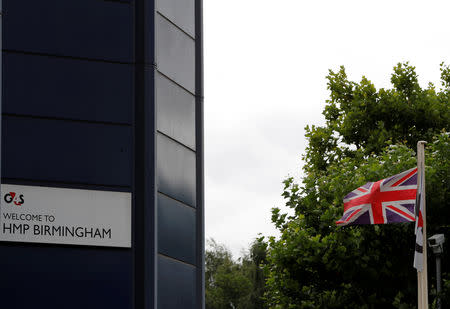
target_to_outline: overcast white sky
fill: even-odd
[[[429,81],[439,85],[439,64],[443,61],[450,65],[450,5],[448,1],[402,1],[394,0],[360,1],[244,0],[204,0],[205,103],[206,236],[228,246],[236,258],[260,232],[264,235],[277,235],[271,223],[271,207],[283,207],[282,181],[289,175],[301,178],[301,157],[305,149],[304,127],[308,124],[323,124],[323,118],[321,113],[328,95],[325,78],[329,69],[337,70],[341,64],[345,66],[350,79],[359,82],[363,74],[378,87],[390,87],[390,76],[394,65],[399,62],[408,61],[416,67],[422,85],[426,86]]]

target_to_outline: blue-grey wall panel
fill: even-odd
[[[132,129],[128,126],[109,125],[67,121],[38,119],[3,116],[2,125],[2,177],[23,179],[70,182],[105,185],[130,186],[132,170]]]
[[[108,1],[86,0],[3,0],[4,9],[3,30],[3,49],[53,54],[77,57],[82,57],[127,62],[132,62],[133,56],[133,17],[132,6],[128,3]]]
[[[163,15],[170,20],[175,24],[186,32],[193,37],[195,37],[195,15],[194,11],[195,7],[195,0],[157,0],[157,10]]]
[[[159,14],[156,14],[156,58],[158,70],[179,84],[193,93],[195,93],[195,41],[190,37],[180,30]]]
[[[158,130],[182,143],[195,150],[195,97],[190,93],[165,77],[161,74],[157,74],[156,82],[157,106],[157,124]]]
[[[132,117],[132,102],[134,97],[133,88],[134,69],[132,65],[78,60],[63,58],[7,53],[3,53],[3,112],[16,114],[27,115],[108,122],[131,123]]]
[[[159,133],[157,137],[157,186],[159,191],[164,193],[191,206],[196,206],[196,173],[195,152]]]
[[[158,242],[159,252],[171,257],[196,265],[196,224],[195,209],[192,208],[159,193],[157,201],[158,205]]]
[[[158,309],[189,309],[200,308],[195,306],[196,278],[196,268],[192,266],[161,256],[158,257]]]
[[[0,294],[1,301],[0,306],[6,309],[42,308],[87,309],[112,308],[132,309],[132,257],[131,250],[127,250],[67,247],[46,247],[9,245],[0,245],[1,267]]]

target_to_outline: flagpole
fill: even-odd
[[[423,309],[422,298],[422,283],[421,276],[419,271],[417,271],[417,281],[418,301],[418,309]]]
[[[418,176],[419,181],[423,181],[423,184],[420,184],[424,190],[421,195],[421,199],[420,204],[423,205],[422,213],[423,221],[423,236],[422,240],[423,244],[423,267],[422,271],[417,271],[418,277],[418,309],[428,309],[428,291],[427,268],[427,245],[426,222],[425,185],[425,162],[424,147],[426,143],[425,141],[419,141],[417,144],[417,154]]]

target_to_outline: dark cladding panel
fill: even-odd
[[[132,248],[119,248],[49,244],[0,242],[0,255],[3,268],[0,272],[0,308],[88,309],[107,308],[134,309],[195,309],[204,307],[203,154],[202,104],[201,1],[195,0],[3,0],[3,57],[4,61],[2,141],[2,178],[15,184],[132,192]]]
[[[201,9],[201,1],[191,0],[156,0],[156,11],[155,18],[156,36],[155,40],[156,54],[155,66],[157,71],[155,82],[157,127],[157,141],[156,146],[157,156],[156,165],[157,171],[156,175],[158,195],[157,201],[158,229],[158,295],[157,299],[158,309],[191,309],[204,307],[203,217],[202,148],[201,115],[196,95],[203,95],[197,92],[201,83],[201,61],[196,62],[200,54],[196,48],[201,48],[201,41],[196,41],[195,37],[202,37],[196,24],[201,16],[195,16]]]
[[[156,84],[157,104],[157,122],[158,130],[195,150],[195,97],[190,93],[160,74],[157,74]]]
[[[1,266],[1,277],[0,284],[1,308],[15,309],[32,308],[96,309],[101,308],[109,308],[132,309],[132,254],[130,250],[100,249],[73,247],[49,247],[6,245],[0,246]]]
[[[27,179],[34,180],[70,182],[88,184],[126,186],[131,186],[132,163],[131,159],[132,129],[127,126],[121,126],[53,120],[10,117],[4,116],[2,123],[3,140],[2,145],[2,177],[7,178]]]
[[[157,53],[156,58],[158,70],[183,87],[194,93],[195,91],[195,41],[160,15],[156,13],[156,49]]]
[[[134,71],[132,65],[76,60],[72,59],[18,54],[12,53],[3,53],[3,99],[3,113],[64,118],[105,122],[115,122],[131,124],[132,115],[133,85]]]
[[[195,15],[194,11],[195,7],[195,0],[157,0],[157,10],[168,19],[186,32],[193,37],[195,37]]]
[[[158,257],[158,309],[192,309],[196,308],[195,300],[196,286],[198,289],[196,282],[196,268],[192,266],[161,256]]]
[[[196,225],[195,210],[192,208],[159,193],[158,198],[158,240],[159,252],[163,254],[189,263],[195,265],[196,261],[196,244],[195,229]]]
[[[161,134],[158,134],[157,139],[157,181],[158,191],[159,191],[173,198],[192,206],[196,207],[196,173],[195,152],[176,142]]]
[[[88,58],[101,59],[125,62],[133,62],[133,21],[132,6],[127,3],[111,1],[85,0],[6,0],[2,2],[4,8],[3,49]]]

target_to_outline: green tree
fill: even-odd
[[[343,67],[337,72],[330,71],[327,78],[330,97],[323,112],[327,124],[322,127],[306,127],[306,135],[309,144],[304,158],[304,177],[300,185],[291,178],[285,179],[283,196],[286,200],[286,206],[292,209],[294,214],[289,215],[274,207],[272,213],[272,221],[281,233],[280,239],[270,238],[268,242],[266,300],[269,308],[379,308],[400,307],[413,308],[416,302],[416,271],[412,268],[414,243],[414,224],[376,225],[336,227],[335,222],[342,214],[342,199],[347,193],[369,181],[379,180],[416,166],[415,150],[418,139],[429,141],[426,150],[426,165],[428,228],[430,234],[440,232],[449,236],[450,148],[449,126],[450,68],[441,64],[442,89],[438,90],[431,83],[424,90],[420,87],[414,67],[406,63],[395,66],[391,80],[394,88],[377,90],[369,80],[363,77],[360,83],[349,81]]]
[[[264,273],[263,268],[266,262],[267,250],[267,244],[264,242],[262,237],[254,240],[251,244],[248,252],[242,259],[242,264],[246,274],[247,278],[249,278],[252,283],[252,289],[242,308],[251,309],[262,309],[267,308],[264,301],[263,296],[265,292],[265,277]]]
[[[242,309],[266,309],[262,297],[265,291],[265,277],[261,265],[265,263],[266,255],[266,245],[260,237],[252,243],[247,253],[236,261],[233,260],[230,252],[224,245],[218,244],[213,240],[208,241],[209,247],[205,254],[206,270],[205,269],[206,293],[206,309],[213,309],[231,308]]]

